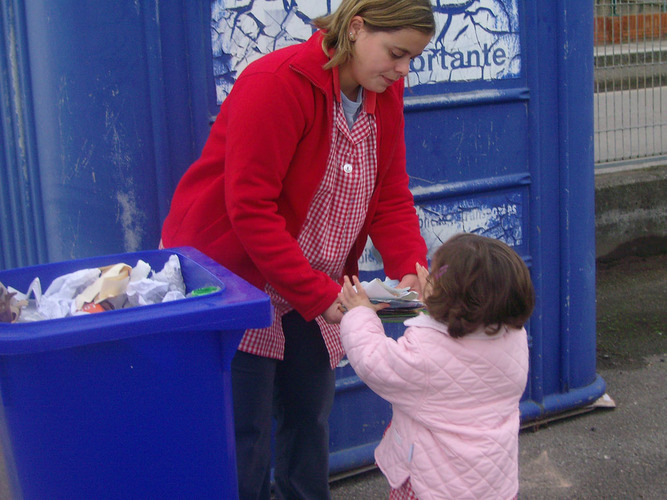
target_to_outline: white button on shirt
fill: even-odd
[[[377,174],[377,132],[375,118],[372,114],[362,113],[350,131],[345,119],[341,103],[334,103],[332,144],[326,170],[319,186],[314,195],[305,220],[297,239],[303,253],[313,268],[329,275],[336,281],[341,277],[350,251],[364,225]],[[267,284],[264,290],[270,295],[274,310],[274,318],[271,326],[263,329],[248,329],[242,340],[238,350],[254,354],[283,360],[285,344],[281,318],[293,308],[278,293],[274,288]],[[341,343],[339,325],[329,324],[319,315],[316,320],[330,356],[330,365],[333,370],[344,356],[344,350]]]

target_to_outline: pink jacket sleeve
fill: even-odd
[[[363,306],[353,308],[345,314],[341,323],[341,339],[351,365],[359,377],[377,394],[394,405],[405,408],[417,408],[425,396],[429,383],[429,372],[427,366],[423,361],[424,356],[420,352],[421,348],[416,337],[404,335],[397,340],[386,336],[381,320],[372,309]]]

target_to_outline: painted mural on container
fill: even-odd
[[[415,207],[419,218],[420,230],[429,251],[428,256],[429,260],[442,243],[455,234],[462,232],[473,233],[501,240],[518,251],[525,245],[524,232],[525,193],[517,189],[502,193],[490,193],[463,198],[450,199],[442,198],[430,202],[420,203]],[[378,271],[383,269],[382,259],[369,240],[359,261],[360,271]]]
[[[421,55],[413,60],[408,83],[413,88],[424,88],[427,94],[429,86],[445,82],[506,79],[519,77],[521,69],[518,0],[432,0],[437,26],[437,34]],[[310,20],[336,9],[341,0],[211,0],[211,27],[214,74],[218,104],[223,101],[240,72],[253,60],[279,48],[304,41],[314,32]]]

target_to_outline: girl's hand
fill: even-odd
[[[354,286],[347,275],[345,276],[342,291],[340,292],[338,297],[342,306],[342,310],[345,311],[349,310],[355,307],[362,306],[368,307],[377,312],[389,306],[389,304],[384,303],[374,304],[371,302],[366,293],[357,276],[353,276]]]

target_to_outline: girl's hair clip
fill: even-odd
[[[449,265],[445,264],[438,269],[436,273],[434,273],[434,277],[437,279],[439,279],[446,273],[448,269],[448,266]]]

